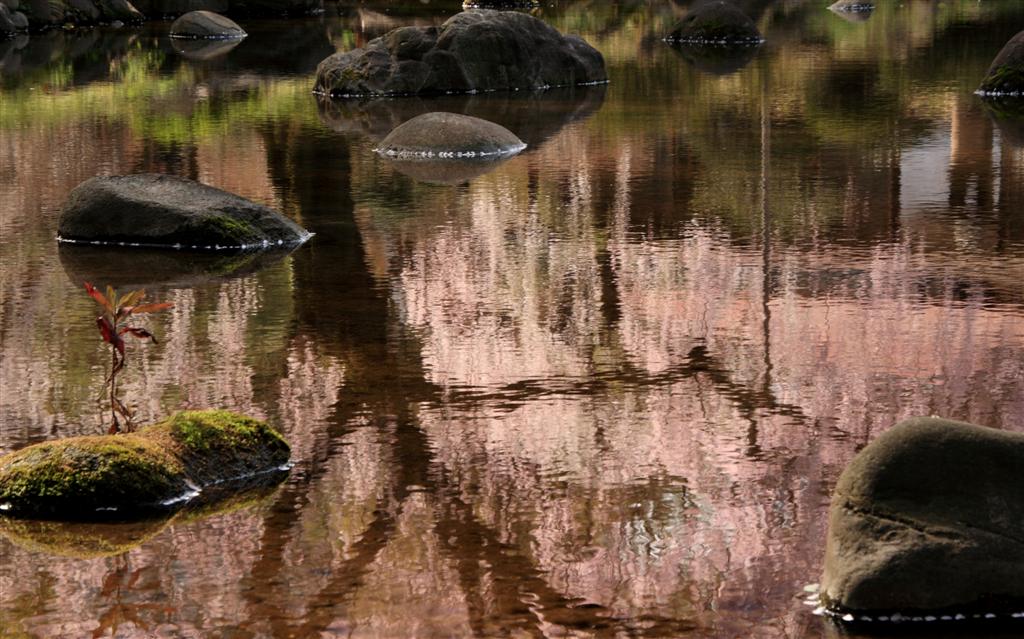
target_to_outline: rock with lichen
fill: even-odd
[[[198,496],[204,488],[248,477],[273,474],[288,462],[290,449],[283,437],[263,421],[225,411],[180,411],[164,421],[129,434],[67,438],[33,445],[0,458],[0,514],[18,517],[71,520],[100,518],[114,513],[117,517],[129,517],[173,509]]]
[[[198,182],[174,176],[153,174],[132,175],[91,178],[74,189],[63,206],[58,227],[58,235],[61,241],[84,244],[127,246],[170,247],[201,250],[246,250],[277,246],[295,246],[305,241],[310,235],[294,222],[272,209],[244,198]]]

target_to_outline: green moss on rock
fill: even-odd
[[[197,487],[220,483],[277,468],[286,463],[290,452],[286,441],[265,422],[225,411],[211,410],[176,413],[163,422],[146,428],[137,433],[99,437],[78,437],[34,445],[0,458],[0,512],[11,515],[45,518],[76,519],[94,517],[98,512],[113,511],[120,515],[163,508]]]

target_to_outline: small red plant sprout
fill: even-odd
[[[132,291],[119,297],[113,287],[107,286],[105,294],[88,282],[84,282],[87,293],[102,307],[103,313],[95,320],[103,341],[111,345],[112,357],[111,372],[105,381],[108,388],[112,421],[109,433],[114,434],[122,431],[129,432],[133,430],[133,411],[117,397],[117,377],[125,365],[125,336],[130,335],[140,339],[148,339],[157,344],[156,337],[146,329],[127,325],[130,316],[162,311],[172,307],[172,303],[154,303],[142,304],[146,294],[144,290]]]

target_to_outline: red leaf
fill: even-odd
[[[133,327],[123,327],[119,332],[120,336],[129,333],[138,338],[143,339],[151,339],[153,343],[158,343],[156,337],[151,333],[145,329]]]
[[[113,314],[113,309],[112,304],[105,295],[88,282],[84,282],[85,289],[90,296],[107,311]]]
[[[125,348],[124,342],[119,335],[115,332],[114,328],[110,322],[106,317],[101,316],[97,318],[96,322],[99,330],[104,341],[113,345],[122,356],[124,356]]]

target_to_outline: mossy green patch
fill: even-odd
[[[1019,92],[1024,91],[1024,66],[1016,66],[1004,65],[993,70],[986,76],[981,85],[980,89],[984,92]]]
[[[98,437],[78,437],[35,445],[0,458],[0,514],[46,518],[75,519],[95,517],[98,512],[114,510],[119,517],[162,507],[194,488],[261,474],[280,467],[287,462],[290,450],[284,438],[264,422],[225,411],[184,411],[133,434]]]
[[[263,239],[263,235],[249,223],[226,216],[218,215],[204,218],[201,222],[197,231],[202,237],[216,237],[225,244],[232,245],[239,245],[257,242]]]
[[[27,448],[0,459],[0,503],[15,511],[39,509],[42,516],[77,515],[84,510],[95,510],[99,502],[104,508],[141,507],[153,506],[175,494],[183,492],[187,489],[186,475],[180,461],[155,443],[137,435],[119,435],[106,437],[85,437],[49,442]]]

